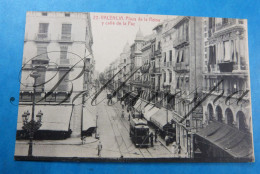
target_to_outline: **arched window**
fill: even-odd
[[[233,117],[233,113],[232,113],[231,109],[227,108],[225,112],[226,117],[227,121],[227,124],[231,126],[232,126],[234,121]]]
[[[208,104],[207,110],[208,112],[208,118],[209,120],[213,120],[214,116],[213,108],[211,104]]]
[[[224,121],[223,120],[223,117],[222,110],[220,106],[217,106],[216,109],[217,120],[220,122]]]
[[[246,121],[244,113],[241,111],[240,110],[237,114],[236,118],[237,118],[238,125],[238,129],[242,131],[246,131],[247,130],[246,127]]]

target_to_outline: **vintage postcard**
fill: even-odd
[[[15,160],[106,161],[133,161],[210,162],[254,162],[254,157],[248,48],[247,20],[241,19],[206,17],[100,13],[52,12],[27,12],[26,17],[23,58],[20,74],[20,90],[15,155]]]

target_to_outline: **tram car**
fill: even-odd
[[[137,147],[148,147],[149,145],[149,128],[146,120],[137,118],[134,118],[130,120],[130,137],[132,141],[135,145]]]

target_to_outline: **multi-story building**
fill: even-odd
[[[20,99],[19,103],[18,122],[17,128],[18,136],[22,136],[23,132],[22,127],[22,114],[26,111],[32,112],[32,101],[34,94],[36,99],[35,114],[41,111],[43,114],[42,121],[42,125],[37,134],[43,138],[62,138],[69,137],[71,132],[75,136],[80,136],[82,129],[82,97],[77,98],[73,102],[73,98],[83,91],[91,88],[92,74],[94,70],[94,62],[92,52],[92,45],[93,43],[90,17],[89,13],[75,13],[53,12],[27,12],[24,46],[23,63],[21,77]],[[36,93],[33,93],[33,85],[34,81],[30,74],[36,70],[39,76],[36,80]]]
[[[201,85],[202,79],[202,62],[203,58],[202,47],[203,40],[202,33],[202,18],[196,17],[184,17],[180,16],[175,19],[174,27],[176,34],[173,40],[173,46],[175,50],[174,62],[173,69],[175,72],[175,103],[175,107],[172,112],[173,116],[174,127],[176,128],[176,143],[180,145],[182,153],[187,157],[193,157],[193,133],[194,129],[201,126],[202,120],[201,107],[197,107],[195,111],[191,112],[193,107],[197,104],[194,102],[194,98],[201,92],[201,88],[197,88]]]
[[[203,103],[203,122],[204,128],[197,133],[196,140],[196,147],[201,151],[200,155],[215,158],[223,157],[244,158],[251,158],[253,154],[252,141],[251,114],[250,106],[249,77],[249,67],[247,43],[247,20],[220,18],[205,18],[205,22],[207,30],[206,41],[209,45],[205,47],[207,53],[206,70],[203,74],[204,85],[203,94],[205,95],[210,94]]]
[[[133,44],[130,46],[130,50],[131,68],[130,66],[131,73],[135,72],[131,79],[130,88],[131,91],[136,91],[140,89],[140,87],[138,87],[134,84],[139,84],[141,80],[141,72],[140,68],[142,65],[142,53],[141,48],[142,50],[143,40],[144,39],[143,32],[142,34],[140,27],[137,33]]]
[[[175,50],[173,46],[173,41],[176,37],[176,29],[173,27],[176,21],[175,19],[170,19],[172,20],[167,20],[163,23],[162,38],[161,40],[162,50],[161,69],[162,75],[161,89],[166,93],[173,94],[175,93],[176,82],[175,81],[175,71],[173,71],[173,68],[175,64]],[[168,104],[173,108],[171,109],[175,109],[175,100],[173,97],[171,100],[167,101],[167,97],[164,97],[163,102],[164,107]]]

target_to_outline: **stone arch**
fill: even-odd
[[[247,130],[246,119],[246,118],[243,112],[242,111],[238,111],[236,115],[236,116],[237,121],[238,129],[242,131],[246,131]]]
[[[234,119],[233,114],[230,108],[227,108],[225,112],[226,122],[228,125],[232,126],[234,122]]]
[[[207,109],[207,118],[208,116],[207,120],[213,120],[214,118],[214,113],[213,108],[211,104],[208,104]]]
[[[217,119],[219,122],[223,122],[223,115],[222,110],[220,106],[217,106],[216,109],[216,115]]]

